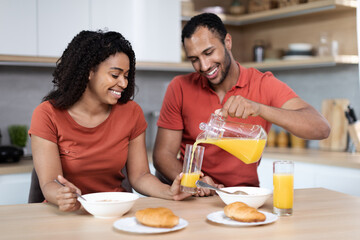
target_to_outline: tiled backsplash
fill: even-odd
[[[43,96],[51,89],[52,85],[51,81],[53,68],[39,67],[0,66],[0,127],[2,134],[2,145],[9,144],[9,139],[7,131],[7,126],[11,124],[25,124],[30,125],[31,117],[33,109],[40,103]],[[346,65],[329,68],[318,68],[302,70],[290,70],[274,72],[275,76],[286,83],[297,92],[299,96],[319,110],[321,110],[321,103],[324,98],[348,98],[358,114],[360,110],[360,103],[358,67]],[[138,71],[136,74],[136,82],[138,89],[134,100],[139,103],[143,110],[149,125],[147,132],[147,142],[148,148],[151,148],[156,134],[156,117],[151,114],[160,110],[163,96],[166,90],[167,85],[175,75],[184,73],[156,71]],[[312,141],[309,147],[317,147],[317,141]],[[29,143],[26,150],[30,153],[30,145]]]

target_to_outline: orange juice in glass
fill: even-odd
[[[181,191],[188,192],[193,194],[196,193],[196,181],[199,180],[200,176],[202,163],[203,159],[204,151],[205,148],[196,144],[193,145],[187,144],[185,150],[184,160],[183,167],[183,178],[182,176],[180,187]]]
[[[293,175],[294,163],[291,161],[275,161],[273,164],[273,184],[274,188],[273,195],[273,210],[276,215],[283,216],[292,215],[293,210],[294,190],[294,173]]]

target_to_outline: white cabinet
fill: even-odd
[[[36,4],[37,0],[1,0],[0,3],[0,54],[19,55],[30,55],[35,56],[37,52],[37,33]]]
[[[180,0],[131,0],[91,0],[90,21],[91,28],[94,30],[101,29],[106,29],[120,32],[130,41],[136,54],[137,61],[170,62],[181,62],[181,30],[180,21],[181,17]]]
[[[309,188],[320,187],[352,195],[360,196],[360,169],[356,169],[341,167],[325,165],[307,163],[301,162],[296,161],[294,168],[294,188]],[[260,165],[258,169],[258,173],[260,182],[260,186],[268,188],[273,189],[272,174],[272,163],[277,159],[270,159],[266,158],[262,159]]]
[[[64,0],[60,1],[56,0],[38,0],[38,56],[48,56],[59,57],[76,34],[83,30],[88,30],[90,25],[89,20],[89,0]]]
[[[30,187],[31,177],[31,173],[20,173],[18,174],[8,174],[0,175],[0,205],[17,204],[24,204],[28,203],[28,198]]]
[[[136,54],[137,61],[166,62],[181,62],[181,9],[180,0],[75,0],[0,0],[0,54],[17,55],[26,55],[48,57],[60,57],[67,46],[74,36],[82,30],[94,30],[103,29],[120,32],[131,42]]]

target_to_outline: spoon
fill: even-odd
[[[239,190],[234,192],[230,192],[217,188],[206,183],[199,180],[196,181],[196,186],[202,188],[206,188],[210,189],[215,190],[229,194],[240,195],[248,195],[248,193]]]
[[[54,179],[54,183],[55,182],[60,185],[64,187],[66,186],[60,182],[56,179]],[[85,201],[87,201],[84,197],[76,192],[76,194],[77,196]]]

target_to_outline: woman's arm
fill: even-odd
[[[74,211],[80,208],[80,204],[77,200],[76,191],[81,194],[80,190],[61,176],[63,175],[59,152],[57,144],[32,134],[31,139],[31,143],[33,159],[35,168],[38,175],[40,186],[44,196],[47,201],[54,204],[58,205],[60,210],[65,211]],[[54,180],[56,177],[62,183],[66,185],[66,187],[62,187],[55,183]]]
[[[185,198],[192,195],[191,194],[182,192],[180,190],[180,182],[182,176],[178,175],[171,186],[161,183],[155,176],[150,173],[147,156],[145,140],[145,132],[129,142],[128,156],[127,165],[126,163],[129,180],[133,188],[138,192],[145,195],[167,199],[180,200]]]

